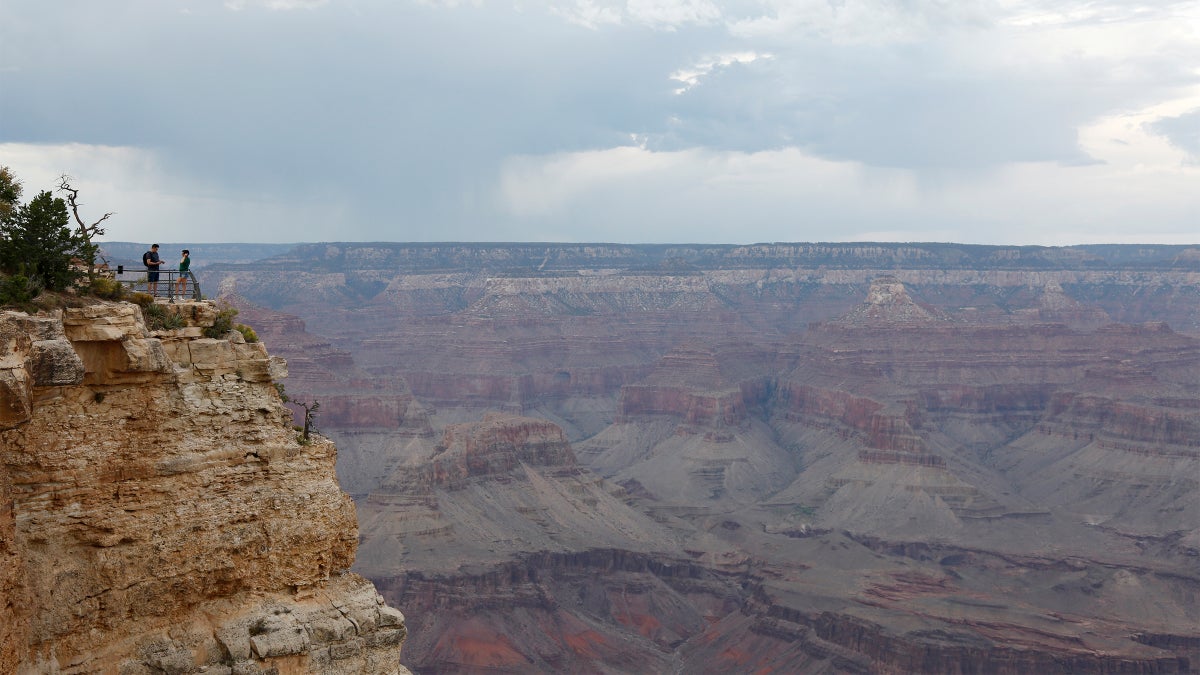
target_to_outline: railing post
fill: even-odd
[[[196,301],[201,300],[202,296],[201,296],[199,284],[191,270],[187,270],[187,274],[192,284],[192,299]]]

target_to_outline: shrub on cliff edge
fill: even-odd
[[[238,309],[224,304],[218,312],[213,324],[202,331],[205,337],[217,339],[222,338],[231,330],[233,330],[233,319],[238,313]]]
[[[185,327],[187,322],[180,315],[169,313],[160,305],[152,303],[142,307],[142,311],[145,322],[151,330],[173,330]]]
[[[27,277],[20,274],[15,274],[11,276],[0,276],[0,306],[10,305],[24,307],[39,293],[39,288]]]
[[[87,292],[94,296],[102,299],[115,300],[119,300],[124,297],[126,289],[120,282],[113,278],[101,276],[96,276],[87,287]]]
[[[241,333],[247,343],[255,343],[259,341],[259,338],[253,328],[244,324],[239,323],[234,326],[234,329]]]

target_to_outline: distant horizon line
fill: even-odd
[[[426,246],[464,245],[471,246],[502,246],[513,245],[536,246],[622,246],[649,247],[670,246],[725,247],[729,248],[763,246],[825,245],[917,246],[938,245],[1002,248],[1035,248],[1048,249],[1105,246],[1173,248],[1184,248],[1200,246],[1200,240],[1192,243],[1165,243],[1091,242],[1053,245],[1041,244],[998,244],[957,241],[870,241],[866,240],[784,241],[744,243],[679,242],[641,242],[637,243],[614,241],[461,241],[347,240],[276,242],[256,241],[163,241],[147,243],[142,241],[118,240],[98,240],[98,245],[111,244],[150,246],[156,243],[160,246],[201,246],[208,245],[235,246],[240,245],[261,246],[342,245],[385,245]]]

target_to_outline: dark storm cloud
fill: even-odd
[[[922,169],[979,168],[1013,162],[1052,161],[1074,164],[1088,159],[1078,144],[1078,128],[1120,108],[1134,108],[1158,101],[1181,83],[1197,80],[1183,63],[1148,56],[1119,66],[1138,75],[1117,75],[1118,65],[1105,58],[1047,65],[1040,69],[1003,69],[991,64],[956,63],[957,55],[951,45],[936,43],[875,46],[810,44],[773,52],[773,58],[725,66],[679,96],[668,122],[660,130],[659,147],[680,148],[700,146],[745,151],[799,146],[827,158],[853,160],[876,166]]]
[[[1168,139],[1171,144],[1187,153],[1190,163],[1200,163],[1200,108],[1174,117],[1165,117],[1149,125],[1151,131]]]
[[[682,95],[671,124],[662,131],[662,147],[677,148],[700,146],[742,151],[800,147],[830,159],[851,160],[877,166],[913,168],[981,167],[1020,161],[1078,161],[1082,156],[1076,140],[1077,126],[1104,109],[1102,100],[1081,103],[1068,92],[1056,89],[1051,82],[1020,82],[1002,76],[990,78],[962,73],[946,76],[931,74],[938,56],[876,53],[873,59],[854,58],[852,64],[834,54],[814,53],[732,66]]]
[[[429,238],[432,225],[441,238],[520,238],[520,219],[497,208],[497,185],[512,162],[636,146],[659,152],[748,153],[793,149],[824,160],[936,175],[958,170],[985,171],[1027,161],[1077,166],[1093,161],[1078,140],[1080,127],[1117,112],[1154,104],[1200,80],[1189,65],[1195,39],[1158,40],[1165,45],[1116,52],[1088,34],[1062,46],[1053,22],[1090,27],[1176,11],[1170,6],[1145,5],[1140,13],[1112,4],[890,2],[886,0],[710,3],[705,0],[495,4],[283,0],[218,2],[145,0],[110,2],[11,0],[0,6],[0,143],[87,144],[151,151],[165,181],[192,195],[265,204],[320,204],[339,217],[339,230],[324,237],[310,221],[301,235],[280,231],[273,238]],[[648,223],[674,218],[646,192],[621,208]],[[667,162],[678,178],[653,177],[670,186],[704,178],[676,160]],[[1011,43],[1005,20],[1052,27],[1018,31],[1028,43]],[[708,209],[722,214],[754,210],[754,202],[733,201]],[[1155,132],[1186,140],[1167,119]],[[604,222],[604,213],[592,212],[583,220]]]
[[[532,16],[484,8],[458,12],[412,5],[329,5],[310,11],[277,12],[255,7],[236,12],[197,2],[187,14],[169,3],[141,2],[114,21],[99,3],[80,3],[63,15],[26,2],[21,9],[45,15],[30,22],[43,30],[19,36],[23,62],[0,81],[7,90],[26,94],[4,100],[4,140],[50,143],[78,141],[160,149],[175,168],[246,193],[323,190],[382,195],[382,199],[428,202],[434,211],[453,205],[462,192],[493,175],[498,160],[512,153],[560,152],[620,145],[661,111],[672,87],[664,74],[675,64],[670,48],[684,38],[641,30],[617,38],[539,13]],[[53,43],[71,38],[72,51]],[[102,21],[113,28],[101,32],[94,30]]]

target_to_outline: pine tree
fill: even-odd
[[[25,205],[17,207],[0,220],[0,268],[8,273],[26,276],[37,286],[48,290],[63,291],[81,275],[71,264],[71,258],[79,254],[82,241],[69,227],[70,220],[65,201],[54,197],[49,191],[43,191]]]

